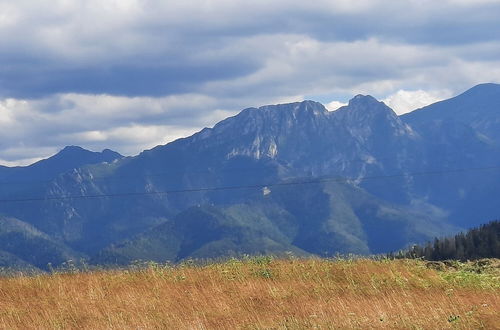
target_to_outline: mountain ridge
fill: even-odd
[[[124,159],[111,151],[112,161],[86,164],[68,170],[67,166],[45,184],[35,187],[2,188],[0,198],[31,195],[45,196],[49,200],[27,203],[21,208],[9,203],[0,204],[0,213],[23,221],[73,250],[88,256],[96,262],[114,260],[128,262],[137,257],[147,259],[149,248],[158,248],[155,258],[174,261],[192,257],[215,257],[227,250],[234,254],[259,253],[259,246],[268,246],[267,250],[282,253],[286,250],[326,256],[339,252],[368,254],[400,249],[409,244],[430,239],[437,233],[444,235],[498,217],[499,209],[495,200],[500,190],[493,182],[500,182],[498,172],[465,170],[500,163],[500,148],[483,137],[486,130],[460,119],[444,120],[435,108],[454,104],[445,102],[430,106],[414,115],[397,116],[392,109],[371,96],[357,95],[346,106],[331,112],[318,102],[308,101],[244,109],[238,114],[189,136]],[[216,230],[213,237],[203,230],[198,239],[191,235],[205,224],[187,226],[190,220],[188,215],[209,219]],[[496,100],[470,110],[477,118],[481,112],[496,114]],[[461,97],[476,99],[482,90],[481,86]],[[82,151],[78,148],[70,147],[63,154]],[[497,88],[487,85],[485,95]],[[203,242],[195,248],[190,242]],[[436,112],[436,118],[426,114]],[[469,100],[463,104],[477,104]]]
[[[26,181],[35,179],[42,180],[49,180],[66,171],[86,165],[104,162],[112,162],[124,157],[116,152],[109,149],[105,149],[101,152],[96,152],[90,151],[78,146],[66,146],[54,155],[26,166],[22,166],[8,167],[2,166],[0,173],[0,180],[5,179],[7,176],[12,177],[17,177],[18,182],[22,176]]]

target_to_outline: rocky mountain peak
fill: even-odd
[[[310,121],[320,117],[324,117],[328,116],[329,112],[321,103],[307,100],[306,101],[283,104],[272,105],[268,105],[257,108],[248,108],[243,110],[235,116],[226,119],[216,124],[211,132],[207,131],[203,133],[203,139],[209,136],[214,132],[219,133],[236,130],[240,134],[245,134],[256,129],[260,131],[279,126],[289,126],[293,123]]]
[[[59,152],[53,156],[43,161],[51,160],[52,158],[63,159],[71,159],[76,160],[81,158],[86,160],[90,163],[95,163],[103,161],[109,162],[123,157],[123,156],[116,152],[109,149],[105,149],[101,152],[94,152],[83,148],[79,146],[66,146]]]
[[[376,119],[394,121],[398,121],[398,118],[395,112],[389,107],[382,102],[369,95],[363,95],[359,94],[350,100],[347,106],[342,107],[333,113],[338,118],[343,121],[347,121],[351,123],[365,123]]]
[[[354,139],[360,141],[370,141],[375,142],[374,137],[380,138],[382,144],[386,143],[390,140],[399,140],[403,136],[414,138],[414,133],[410,126],[403,123],[397,115],[392,109],[382,102],[369,95],[363,95],[359,94],[350,100],[347,106],[342,107],[331,114],[335,120],[339,122],[341,126],[346,128]]]
[[[268,105],[257,108],[252,108],[242,111],[242,113],[249,114],[256,116],[274,117],[275,118],[278,116],[282,117],[291,116],[295,118],[303,118],[309,116],[328,115],[328,110],[321,103],[308,100],[304,101],[284,104]]]
[[[70,146],[66,146],[58,153],[61,154],[72,154],[79,153],[84,152],[82,153],[89,151],[79,146],[70,145],[72,146]]]
[[[105,162],[111,162],[117,159],[123,158],[123,156],[116,152],[109,150],[105,150],[102,152],[93,152],[78,146],[67,146],[59,152],[51,157],[41,160],[27,167],[40,172],[36,175],[51,177],[60,173],[89,164],[95,164]]]
[[[376,99],[370,95],[366,95],[358,94],[350,100],[349,101],[349,106],[355,107],[356,106],[371,106],[379,104],[380,102]]]

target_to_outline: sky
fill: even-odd
[[[458,94],[479,83],[500,81],[500,0],[317,0],[313,1],[277,0],[185,0],[181,1],[127,0],[0,0],[0,164],[11,166],[28,164],[51,155],[67,145],[78,145],[97,152],[108,147],[127,156],[196,132],[246,108],[311,99],[325,104],[329,110],[335,110],[357,94],[369,94],[383,101],[400,114]]]

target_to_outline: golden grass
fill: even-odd
[[[478,273],[460,270],[449,270],[441,272],[427,268],[423,262],[408,260],[335,260],[306,259],[274,260],[263,257],[244,261],[234,260],[202,266],[185,265],[176,267],[153,265],[144,269],[89,272],[0,278],[0,329],[13,329],[51,328],[60,329],[84,328],[95,329],[253,329],[352,328],[366,329],[375,328],[440,329],[494,329],[500,325],[500,280],[497,267],[488,272]]]

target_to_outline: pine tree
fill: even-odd
[[[402,257],[411,258],[423,258],[427,260],[444,260],[448,259],[465,260],[471,260],[481,258],[500,258],[500,221],[497,220],[470,230],[466,233],[459,233],[453,237],[441,238],[442,239],[435,238],[433,242],[426,243],[424,247],[417,245],[413,246],[405,252],[400,254]]]

